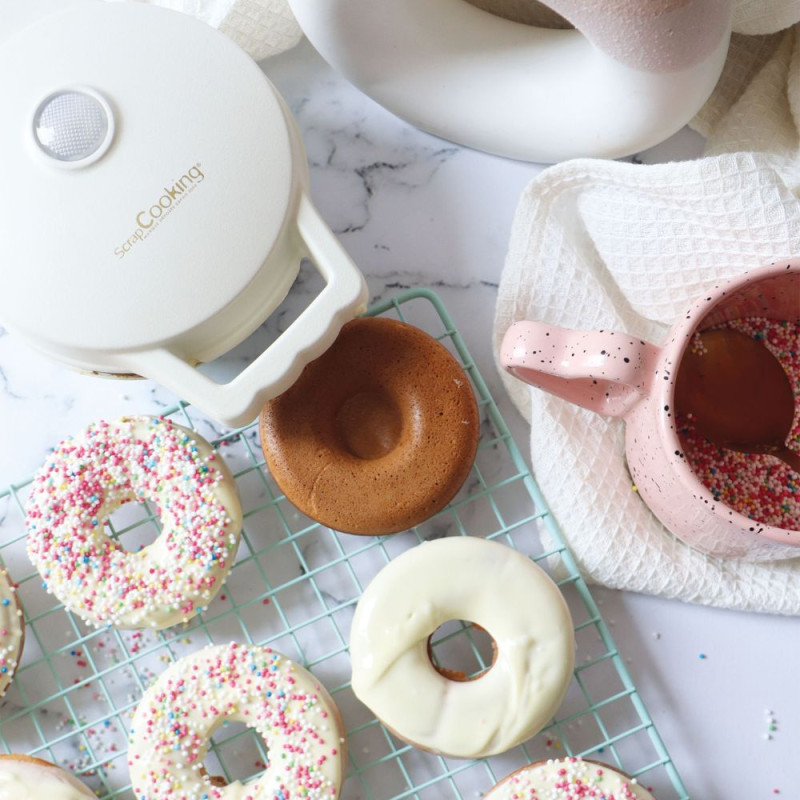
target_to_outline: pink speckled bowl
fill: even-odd
[[[629,470],[643,500],[671,532],[693,547],[716,556],[768,560],[800,557],[800,531],[770,526],[745,517],[714,498],[687,463],[676,428],[674,409],[675,382],[686,347],[695,333],[733,319],[758,316],[776,320],[800,321],[800,258],[746,272],[706,292],[676,324],[660,347],[622,332],[568,330],[538,322],[520,321],[509,327],[501,347],[500,360],[505,369],[523,381],[598,413],[624,418],[626,425],[626,453]]]

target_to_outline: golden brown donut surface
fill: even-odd
[[[468,377],[446,348],[422,330],[392,318],[358,318],[345,325],[331,348],[305,368],[298,381],[283,394],[266,404],[260,416],[261,443],[270,472],[288,499],[310,518],[337,530],[360,534],[389,534],[415,526],[446,506],[462,485],[474,461],[480,428],[477,406]]]

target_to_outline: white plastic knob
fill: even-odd
[[[79,166],[94,162],[104,154],[110,145],[114,129],[113,115],[107,102],[96,91],[85,89],[64,89],[51,94],[40,103],[34,116],[33,129],[36,141],[40,149],[45,155],[64,166]]]

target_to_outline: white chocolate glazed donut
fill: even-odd
[[[332,699],[311,673],[287,658],[264,647],[231,644],[206,648],[176,662],[147,690],[134,715],[129,741],[128,758],[133,791],[137,800],[275,800],[279,798],[302,798],[306,800],[337,800],[343,782],[346,746],[339,713]],[[218,787],[206,773],[203,763],[213,731],[226,721],[240,721],[253,729],[266,743],[270,760],[264,772],[251,780]]]
[[[12,680],[20,659],[24,640],[24,619],[14,587],[5,569],[0,569],[0,698],[5,694]]]
[[[651,147],[680,129],[697,113],[715,87],[726,57],[730,32],[730,0],[549,0],[546,4],[577,27],[573,30],[553,30],[510,21],[459,0],[289,0],[293,12],[311,42],[327,61],[375,100],[410,123],[446,139],[503,156],[539,162],[554,162],[573,157],[620,157]]]
[[[454,537],[421,544],[390,562],[372,581],[357,604],[351,631],[352,687],[357,697],[390,729],[407,742],[439,754],[467,758],[481,757],[503,752],[527,739],[546,726],[563,699],[573,673],[575,646],[571,617],[561,593],[547,574],[527,557],[505,545],[471,537]],[[449,620],[466,620],[481,626],[494,640],[497,656],[492,667],[476,679],[462,682],[451,681],[434,669],[427,652],[428,639],[440,625]]]
[[[21,800],[25,798],[42,798],[46,800],[85,800],[90,797],[96,800],[96,795],[86,786],[77,779],[59,767],[43,760],[24,755],[0,755],[0,800]]]
[[[242,515],[235,482],[223,460],[199,434],[168,421],[149,417],[127,417],[115,422],[97,422],[79,435],[61,443],[37,475],[26,507],[29,557],[42,575],[47,589],[69,609],[94,626],[111,625],[120,628],[163,628],[188,620],[206,607],[219,590],[232,566],[239,541]],[[105,531],[105,520],[126,501],[152,500],[158,507],[162,532],[153,543],[137,552],[128,552]]]
[[[484,800],[578,800],[582,798],[590,798],[614,800],[654,800],[651,794],[631,778],[606,765],[593,761],[573,757],[539,762],[516,771],[501,781],[484,796]]]

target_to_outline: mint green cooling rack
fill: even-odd
[[[350,773],[342,795],[345,800],[461,799],[480,796],[511,771],[534,760],[577,754],[610,763],[634,776],[660,800],[688,800],[688,795],[587,587],[540,492],[464,344],[437,295],[425,290],[413,290],[375,307],[370,313],[403,319],[434,335],[460,360],[472,381],[482,414],[482,432],[476,462],[464,487],[447,508],[412,531],[388,537],[359,537],[330,531],[301,514],[284,498],[265,468],[255,425],[223,432],[189,406],[174,409],[167,415],[213,441],[236,476],[246,516],[238,559],[223,590],[204,613],[186,626],[157,633],[90,629],[47,594],[25,555],[23,510],[31,480],[12,486],[0,496],[0,558],[16,583],[27,625],[24,657],[0,710],[0,744],[5,751],[25,752],[72,769],[104,798],[132,798],[126,763],[126,731],[141,693],[166,664],[204,645],[234,640],[266,644],[304,664],[322,680],[337,701],[348,730]],[[577,644],[576,670],[567,696],[552,724],[526,744],[498,757],[473,761],[444,758],[419,751],[394,738],[352,694],[347,642],[351,616],[363,588],[388,560],[422,540],[452,535],[474,535],[499,540],[525,553],[553,573],[572,610]],[[215,732],[206,764],[210,774],[242,779],[262,770],[269,754],[247,728],[234,723]],[[434,661],[474,675],[491,664],[491,640],[465,622],[455,621],[438,630],[433,645]],[[148,504],[128,504],[113,515],[109,526],[130,551],[153,540],[159,523]],[[538,534],[543,525],[553,546],[545,550]]]

